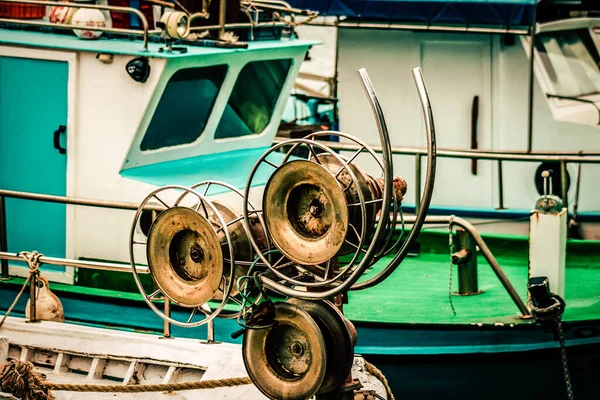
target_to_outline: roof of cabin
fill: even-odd
[[[282,40],[257,41],[248,43],[248,49],[233,49],[191,46],[186,46],[187,52],[182,54],[177,52],[167,53],[158,51],[165,44],[153,43],[148,43],[148,52],[143,52],[142,40],[111,39],[101,38],[94,40],[86,40],[80,39],[75,36],[60,34],[53,34],[30,31],[0,29],[0,44],[35,47],[58,50],[81,51],[100,53],[118,54],[153,57],[158,58],[177,58],[230,53],[237,51],[252,51],[294,47],[311,46],[319,43],[314,41],[294,39]]]

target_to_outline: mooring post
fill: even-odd
[[[452,263],[458,266],[458,271],[459,291],[455,294],[462,295],[470,295],[477,294],[481,292],[478,288],[478,278],[477,263],[476,244],[470,234],[461,228],[457,228],[454,236],[453,243],[455,251],[452,255]]]

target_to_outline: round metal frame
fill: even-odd
[[[130,263],[136,284],[146,303],[158,316],[172,324],[184,327],[194,327],[204,325],[216,317],[223,309],[227,303],[233,284],[233,278],[235,262],[231,238],[222,217],[213,204],[202,195],[188,187],[176,185],[169,185],[157,189],[151,192],[141,203],[136,212],[130,232],[130,241],[129,245]],[[135,246],[147,246],[147,242],[140,242],[135,240],[136,227],[139,221],[141,213],[151,200],[154,199],[167,209],[179,206],[181,198],[189,194],[196,197],[198,200],[195,211],[198,213],[201,207],[204,212],[208,220],[208,209],[210,209],[217,218],[221,229],[223,230],[231,259],[229,261],[228,280],[223,275],[222,280],[228,283],[224,286],[225,288],[222,299],[216,309],[211,310],[207,303],[193,308],[189,317],[186,322],[175,319],[168,315],[154,304],[153,300],[160,300],[159,294],[163,294],[164,301],[173,301],[159,289],[150,294],[148,294],[141,281],[137,268],[138,264],[135,255]],[[157,195],[167,191],[184,192],[172,206]],[[195,316],[198,310],[206,316],[201,320],[193,322]]]

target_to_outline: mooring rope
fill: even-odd
[[[381,371],[376,367],[372,364],[365,360],[364,359],[365,366],[368,373],[379,379],[384,386],[386,391],[387,399],[389,400],[393,400],[395,399],[388,382],[387,379]]]
[[[23,400],[53,400],[54,398],[50,391],[91,392],[126,393],[157,392],[209,389],[253,384],[249,377],[230,378],[190,382],[159,384],[137,385],[129,385],[117,384],[113,385],[91,384],[63,384],[44,381],[41,375],[35,371],[32,363],[12,360],[0,367],[0,389],[4,392],[10,393]]]
[[[159,392],[210,389],[248,385],[253,384],[249,377],[227,378],[215,380],[176,383],[137,385],[129,385],[119,384],[113,385],[91,384],[64,384],[45,381],[43,376],[35,371],[32,363],[16,360],[12,360],[0,367],[0,391],[11,394],[22,400],[54,400],[51,390],[57,391],[84,392],[127,393]],[[365,367],[367,372],[381,381],[385,388],[388,400],[394,400],[393,394],[386,378],[378,368],[365,360]]]
[[[18,302],[24,291],[31,279],[34,275],[39,273],[40,264],[39,259],[44,255],[36,251],[31,252],[21,252],[17,255],[23,259],[27,262],[30,271],[28,276],[16,297],[13,302],[4,315],[0,321],[0,326],[2,326],[5,321],[14,308]]]

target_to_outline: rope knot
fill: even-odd
[[[30,273],[34,273],[38,271],[41,265],[40,258],[44,256],[43,254],[35,250],[30,252],[25,251],[18,253],[18,256],[25,260],[29,267]]]

